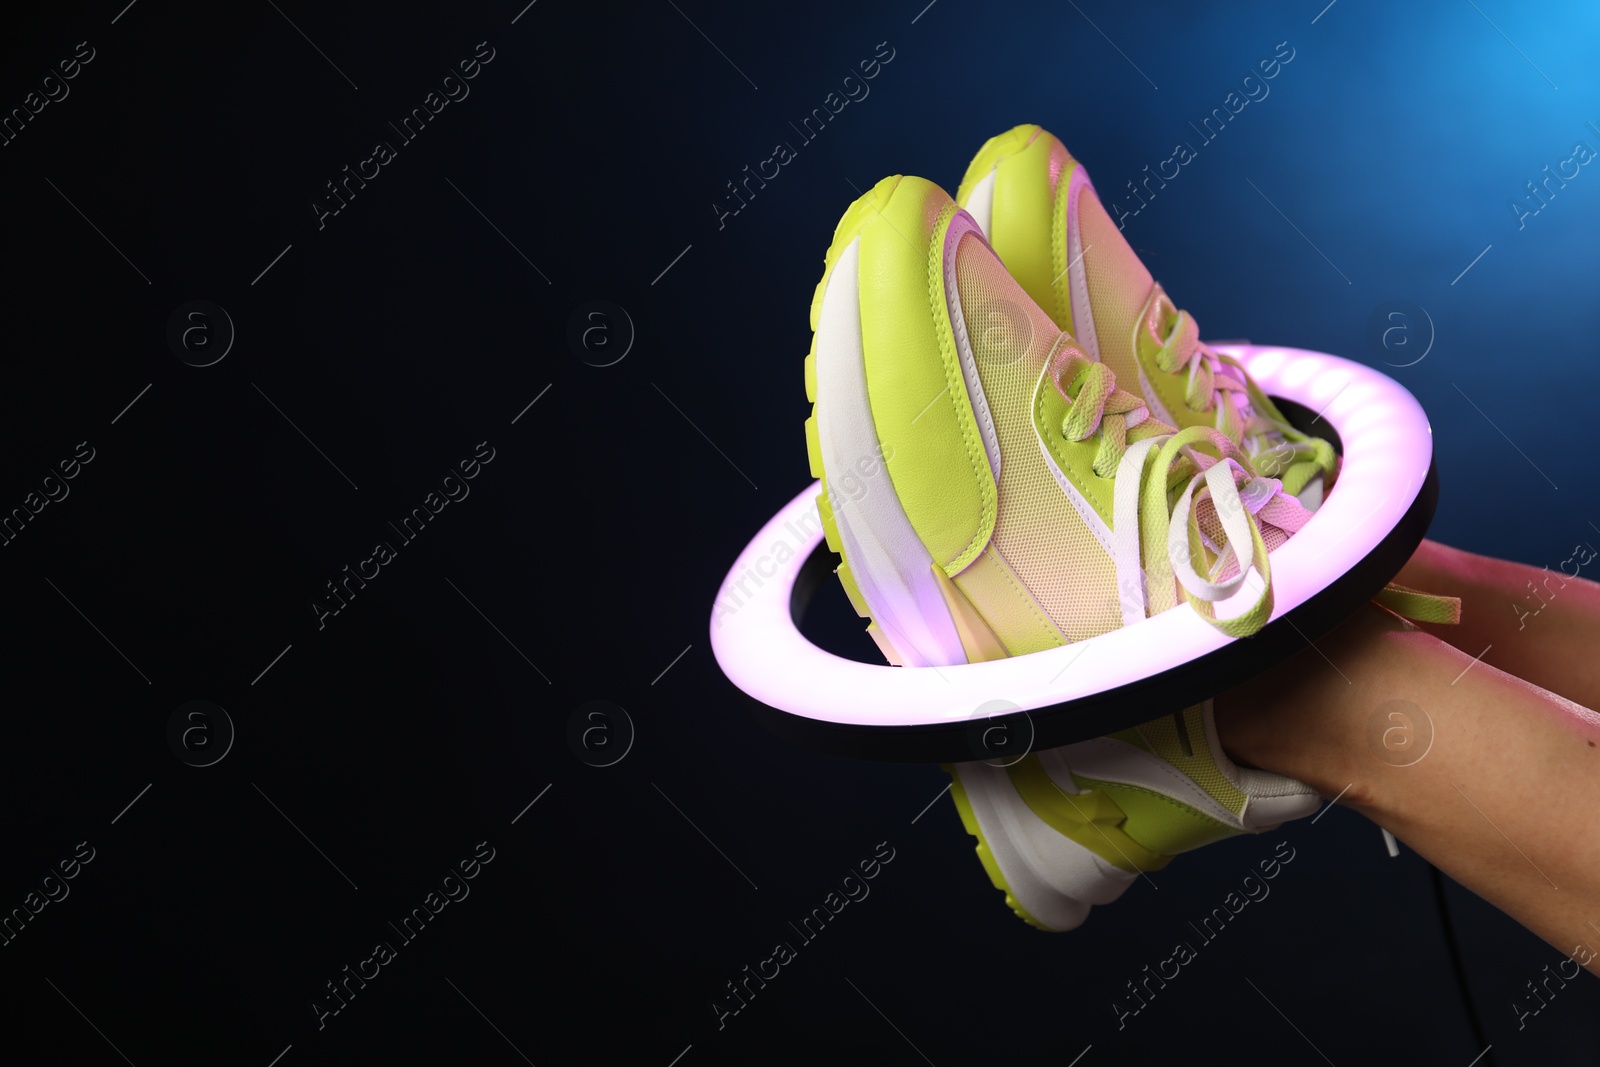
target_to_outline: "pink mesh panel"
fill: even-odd
[[[1061,177],[1072,160],[1064,145],[1058,140],[1052,139],[1048,161],[1048,169],[1050,187],[1053,193],[1058,187]]]
[[[1142,396],[1133,342],[1134,330],[1154,284],[1151,274],[1142,264],[1092,190],[1085,188],[1079,197],[1078,215],[1084,267],[1101,359],[1114,373],[1118,387]]]
[[[1047,357],[1061,333],[1046,313],[1032,301],[980,239],[970,234],[960,239],[956,263],[957,287],[980,378],[996,426],[1002,458],[995,544],[1039,605],[1070,640],[1080,640],[1120,626],[1121,616],[1112,560],[1065,497],[1041,456],[1034,429],[1031,398]]]

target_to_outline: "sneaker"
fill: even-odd
[[[991,881],[1017,915],[1039,929],[1056,932],[1074,929],[1084,921],[1093,905],[1111,903],[1139,877],[1161,869],[1176,855],[1241,833],[1259,833],[1316,812],[1322,800],[1314,789],[1294,779],[1233,764],[1218,742],[1210,700],[1180,713],[1098,739],[1030,754],[1004,768],[988,762],[970,762],[947,768],[953,779],[952,796],[965,829],[977,840],[976,851]]]
[[[1286,490],[1314,509],[1335,477],[1338,456],[1327,442],[1295,430],[1237,362],[1199,341],[1195,320],[1175,306],[1137,256],[1099,200],[1084,168],[1069,154],[1060,140],[1036,125],[1022,125],[990,139],[970,162],[956,201],[972,215],[1014,277],[1060,328],[1069,332],[1091,357],[1108,364],[1125,390],[1140,392],[1154,417],[1179,428],[1201,425],[1215,428],[1243,447],[1259,473],[1280,479]]]
[[[885,179],[850,206],[839,223],[811,306],[812,350],[806,359],[806,389],[815,409],[805,428],[812,473],[824,483],[818,509],[846,591],[891,664],[935,666],[1026,654],[1089,638],[1166,610],[1196,610],[1227,634],[1245,636],[1264,624],[1272,608],[1269,552],[1299,529],[1311,514],[1274,479],[1259,475],[1234,440],[1206,425],[1175,428],[1153,417],[1144,398],[1118,387],[1110,364],[1092,359],[1023,289],[996,257],[973,218],[930,181],[898,176]],[[1048,929],[1067,929],[1175,853],[1315,810],[1316,793],[1298,782],[1235,767],[1219,750],[1207,705],[1132,730],[1029,757],[1006,769],[971,763],[955,769],[957,804],[991,875],[1026,918]]]

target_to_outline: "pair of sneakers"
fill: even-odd
[[[1337,478],[1338,458],[1329,443],[1295,430],[1237,362],[1201,342],[1193,319],[1175,306],[1123,238],[1081,167],[1057,138],[1036,126],[1020,126],[988,141],[973,160],[954,200],[935,183],[909,176],[887,177],[848,208],[837,227],[811,307],[812,350],[806,358],[807,446],[828,543],[842,558],[837,575],[889,662],[907,666],[941,666],[1024,654],[1077,642],[1171,609],[1195,610],[1229,635],[1246,636],[1265,624],[1272,610],[1270,552],[1300,529]],[[1230,835],[1264,830],[1316,811],[1320,796],[1302,782],[1234,764],[1221,749],[1209,702],[1106,737],[1028,755],[1006,767],[977,762],[952,766],[952,796],[992,880],[1021,918],[1046,930],[1067,930],[1173,856]]]

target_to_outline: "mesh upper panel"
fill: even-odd
[[[1194,705],[1182,713],[1192,755],[1185,755],[1176,724],[1170,715],[1135,728],[1152,752],[1184,773],[1236,815],[1243,809],[1245,794],[1225,776],[1213,757],[1204,719],[1204,705]]]
[[[1133,342],[1135,325],[1154,285],[1153,279],[1103,207],[1092,189],[1085,188],[1079,196],[1078,211],[1084,268],[1101,359],[1112,371],[1119,387],[1138,395],[1142,394]]]
[[[1051,146],[1048,161],[1048,170],[1050,187],[1053,192],[1057,189],[1062,175],[1071,159],[1064,145],[1058,140],[1052,138],[1053,142]]]
[[[1032,414],[1033,389],[1061,331],[1018,285],[982,240],[970,233],[962,238],[957,250],[956,283],[983,388],[994,419],[1002,457],[994,544],[1057,627],[1071,640],[1082,640],[1122,625],[1113,562],[1066,498],[1046,465],[1037,442]]]

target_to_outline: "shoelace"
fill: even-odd
[[[1060,431],[1070,441],[1084,441],[1098,432],[1101,439],[1092,468],[1100,478],[1114,478],[1112,530],[1120,600],[1126,625],[1177,606],[1179,594],[1220,632],[1239,638],[1256,632],[1269,620],[1273,607],[1269,553],[1261,528],[1263,523],[1289,537],[1300,530],[1313,514],[1287,491],[1284,481],[1258,472],[1250,459],[1224,432],[1199,425],[1177,431],[1152,417],[1142,399],[1117,387],[1110,368],[1069,349],[1055,354],[1050,372],[1069,406]],[[1427,593],[1391,582],[1372,600],[1411,622],[1459,623],[1460,598]],[[1213,605],[1234,595],[1253,569],[1261,578],[1261,589],[1251,607],[1227,620],[1217,619]],[[1248,563],[1240,552],[1248,544]]]
[[[1083,441],[1099,431],[1102,439],[1092,467],[1100,478],[1115,478],[1130,441],[1171,429],[1155,421],[1140,398],[1117,387],[1114,375],[1109,368],[1077,352],[1066,351],[1057,354],[1054,371],[1057,383],[1070,406],[1061,428],[1062,434],[1071,441]],[[1130,436],[1129,432],[1147,424],[1160,429]]]
[[[1195,413],[1215,412],[1214,428],[1243,445],[1258,473],[1278,478],[1289,495],[1298,494],[1315,476],[1322,475],[1326,487],[1331,486],[1337,467],[1337,455],[1326,441],[1296,430],[1233,358],[1218,352],[1199,341],[1197,324],[1188,313],[1177,309],[1158,284],[1149,298],[1136,339],[1141,357],[1152,360],[1163,373],[1186,375],[1184,402]]]
[[[1097,476],[1115,478],[1112,527],[1119,592],[1125,625],[1177,605],[1179,593],[1211,624],[1231,636],[1245,636],[1260,629],[1270,616],[1273,604],[1268,550],[1259,525],[1264,521],[1292,535],[1311,515],[1278,481],[1257,474],[1246,455],[1223,432],[1199,426],[1177,431],[1151,417],[1142,399],[1117,387],[1111,370],[1077,352],[1064,351],[1056,355],[1053,373],[1069,407],[1060,431],[1070,441],[1084,441],[1098,432],[1101,439],[1093,466]],[[1247,610],[1227,620],[1216,618],[1214,604],[1235,594],[1253,569],[1260,576],[1262,589]]]

